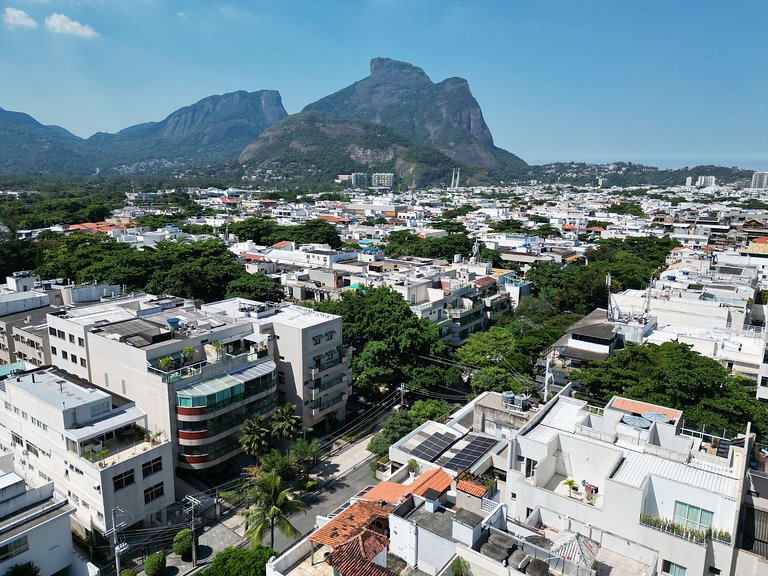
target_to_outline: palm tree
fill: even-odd
[[[170,356],[166,356],[162,358],[161,358],[159,362],[159,366],[162,371],[164,372],[168,372],[172,365],[173,361],[171,357]]]
[[[298,440],[292,448],[290,452],[296,460],[301,466],[302,475],[306,476],[308,468],[315,463],[317,455],[322,445],[318,439],[307,440],[302,438]]]
[[[302,433],[302,418],[296,415],[296,404],[286,404],[277,408],[271,419],[271,425],[273,433],[278,437],[288,440],[292,440],[298,438]]]
[[[569,478],[563,482],[568,488],[569,497],[572,497],[573,488],[576,484],[575,480],[571,478]]]
[[[289,521],[288,517],[299,512],[305,513],[305,505],[302,501],[290,498],[289,489],[283,487],[283,480],[277,474],[262,473],[256,478],[251,490],[253,504],[244,512],[247,528],[245,535],[251,537],[253,546],[259,546],[265,534],[269,531],[270,537],[269,547],[274,547],[274,536],[276,526],[285,537],[294,537],[301,534]]]
[[[273,449],[261,457],[259,464],[257,467],[262,473],[278,475],[288,471],[296,465],[296,459],[292,453],[284,454],[277,450]]]
[[[263,424],[263,417],[259,415],[254,415],[249,420],[244,420],[239,441],[240,445],[244,452],[250,456],[257,458],[266,453],[269,448],[270,431]]]
[[[182,354],[183,358],[186,363],[191,363],[195,353],[195,349],[190,346],[188,346],[183,349]]]

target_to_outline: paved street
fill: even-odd
[[[359,466],[341,478],[333,481],[317,493],[304,499],[308,505],[306,514],[292,517],[291,522],[303,535],[315,526],[315,517],[326,515],[345,503],[353,496],[363,488],[376,482],[372,478],[368,464],[371,457],[366,452],[365,459],[357,462]],[[287,538],[277,531],[275,538],[275,550],[283,551],[299,538]],[[269,545],[269,535],[264,540],[265,545]],[[338,471],[343,474],[345,470]]]

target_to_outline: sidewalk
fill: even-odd
[[[310,477],[315,479],[322,483],[328,483],[340,478],[350,473],[366,462],[373,454],[366,449],[373,433],[359,439],[352,443],[347,444],[332,456],[324,461],[317,464],[310,473]]]

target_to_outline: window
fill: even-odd
[[[105,372],[104,375],[104,379],[105,387],[109,388],[109,380],[108,373]]]
[[[662,565],[662,573],[667,574],[671,576],[685,576],[686,572],[686,568],[673,562],[667,560],[663,560]]]
[[[702,509],[676,500],[674,512],[674,522],[688,528],[696,530],[705,531],[710,528],[713,522],[713,512]]]
[[[57,336],[58,338],[63,340],[65,337],[65,335],[63,331],[61,330],[57,330]]]
[[[51,327],[48,328],[49,334],[51,336],[57,337],[57,331],[55,328]]]
[[[162,469],[162,457],[157,458],[143,464],[142,467],[142,471],[143,477],[146,477],[161,471]]]
[[[312,338],[314,346],[320,344],[322,340],[322,336],[320,335],[316,336],[313,336]]]
[[[73,353],[70,358],[71,362],[76,364],[78,359],[77,358]]]
[[[708,566],[708,576],[720,576],[721,572],[721,570],[716,568],[712,566]]]
[[[39,456],[39,452],[37,447],[33,444],[31,442],[27,441],[26,446],[27,451],[35,456]]]
[[[57,348],[52,346],[51,347],[51,351],[52,355],[56,356],[57,354]]]
[[[18,444],[19,445],[23,445],[24,442],[21,436],[14,432],[13,433],[12,431],[11,436],[12,443]]]
[[[4,405],[6,410],[11,411],[12,409],[12,407],[10,403],[6,401],[5,400]]]
[[[129,470],[125,472],[117,475],[113,477],[113,482],[114,490],[117,491],[130,485],[135,483],[134,470]]]
[[[82,367],[86,367],[86,360],[85,358],[81,358],[80,360],[80,364]]]
[[[78,344],[80,347],[84,347],[84,338],[80,337],[78,337]]]
[[[126,395],[126,382],[123,378],[121,381],[121,386],[122,394],[125,395]]]
[[[70,334],[69,337],[69,342],[74,344],[75,342],[75,336],[72,334]]]
[[[66,351],[62,351],[61,354],[62,359],[67,360],[68,358],[68,353]]]
[[[28,550],[29,549],[27,536],[22,536],[22,537],[12,541],[0,547],[0,561],[4,561],[8,559],[16,556]]]
[[[325,337],[326,341],[331,341],[333,338],[335,334],[335,331],[330,331],[325,333]]]
[[[164,486],[162,482],[160,482],[145,490],[144,491],[144,498],[145,504],[147,504],[154,500],[163,496],[164,494]]]

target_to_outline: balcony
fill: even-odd
[[[319,416],[326,411],[345,400],[346,396],[346,392],[339,395],[329,399],[324,402],[319,401],[315,401],[311,406],[311,413],[313,417]]]
[[[461,319],[471,315],[475,313],[479,313],[484,309],[484,305],[482,301],[478,302],[468,306],[463,306],[459,308],[452,308],[448,310],[450,318],[455,319]]]
[[[267,348],[251,352],[245,352],[237,354],[222,353],[216,360],[204,360],[177,367],[173,365],[166,370],[148,363],[147,368],[148,372],[159,375],[165,383],[173,383],[198,377],[205,378],[232,371],[239,367],[268,357],[269,352]],[[153,362],[158,359],[149,361]]]
[[[705,530],[694,529],[668,519],[658,517],[644,514],[641,514],[639,522],[642,525],[664,533],[673,535],[679,538],[699,545],[706,546],[707,542],[711,540],[731,545],[732,535],[726,531],[709,528]]]

